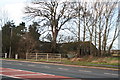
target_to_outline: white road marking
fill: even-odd
[[[111,74],[109,73],[103,73],[106,74]]]
[[[67,70],[69,69],[61,68],[57,68],[63,70]]]
[[[80,70],[79,71],[87,72],[91,72],[93,71],[84,70]]]
[[[22,65],[20,62],[18,65]]]
[[[49,75],[47,74],[42,73],[38,74],[18,74],[13,76],[24,76],[35,75]]]
[[[0,74],[0,75],[10,77],[20,79],[22,79],[22,78],[9,75]],[[31,80],[29,79],[23,79],[25,80]]]
[[[36,66],[34,65],[27,65],[30,66]]]
[[[13,64],[11,63],[5,63],[8,64]]]
[[[118,76],[118,74],[111,74],[114,75]]]
[[[16,71],[20,71],[31,72],[34,74],[34,73],[37,74],[35,73],[40,74],[48,75],[53,76],[54,76],[56,75],[44,73],[33,72],[31,71],[21,70],[17,69]],[[12,68],[8,68],[6,69],[10,69]],[[10,71],[13,72],[13,70]],[[2,75],[3,75],[3,74],[2,73]],[[8,74],[8,76],[9,76],[9,75]],[[28,78],[28,80],[29,80],[29,79]]]
[[[16,70],[19,71],[24,71],[22,70]]]
[[[83,71],[86,72],[93,72],[91,71]]]
[[[103,74],[113,75],[117,75],[118,77],[118,74],[106,73]]]
[[[44,68],[51,68],[48,66],[44,66]]]
[[[13,71],[9,70],[4,70],[0,71],[1,72],[18,72],[13,70],[11,70]]]

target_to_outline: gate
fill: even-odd
[[[61,61],[61,54],[57,54],[49,53],[26,53],[26,60],[34,60],[39,61],[37,60],[42,61],[40,60],[48,61],[52,61],[53,59],[53,61],[57,59],[59,61]]]

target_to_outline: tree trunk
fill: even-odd
[[[83,43],[85,40],[86,30],[86,26],[84,26],[83,38]]]
[[[78,44],[77,56],[78,57],[82,56],[81,55],[80,48],[80,10],[79,8],[78,19],[78,42],[77,46]],[[79,6],[80,9],[80,3],[78,4]]]
[[[113,40],[108,49],[108,54],[110,54],[110,51],[114,42],[114,40]]]
[[[99,52],[98,52],[101,57],[101,32],[99,32]]]
[[[56,51],[56,47],[57,39],[58,31],[56,29],[53,33],[52,31],[53,38],[52,43],[52,52],[55,53]]]

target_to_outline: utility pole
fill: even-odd
[[[10,27],[10,43],[9,54],[9,58],[11,58],[12,49],[11,45],[12,47],[11,43],[12,37],[12,27]]]
[[[78,0],[78,43],[80,40],[80,2]]]
[[[81,8],[80,1],[78,1],[78,11],[77,9],[78,15],[77,13],[78,17],[78,48],[77,53],[77,57],[80,57],[81,53],[80,52],[80,44],[81,46],[80,39],[80,14]]]

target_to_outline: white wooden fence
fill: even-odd
[[[57,54],[49,53],[26,53],[26,60],[31,60],[29,59],[33,60],[37,60],[36,61],[43,59],[46,59],[44,60],[49,61],[51,59],[56,59],[60,61],[61,61],[61,54]]]

